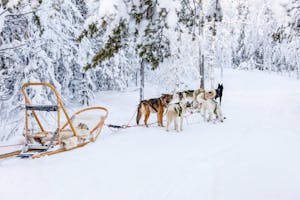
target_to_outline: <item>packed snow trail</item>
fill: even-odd
[[[149,128],[142,127],[130,128],[113,133],[106,127],[97,141],[82,148],[52,156],[33,160],[26,160],[14,159],[0,161],[0,198],[4,200],[76,199],[135,200],[161,200],[165,199],[178,200],[202,200],[300,200],[300,155],[300,128],[299,124],[300,114],[300,81],[266,73],[225,70],[223,112],[227,118],[224,123],[211,124],[203,122],[199,114],[191,115],[184,124],[184,131],[180,133],[174,131],[166,132],[165,128],[161,128],[154,125]],[[111,113],[106,123],[123,124],[129,120],[135,110],[138,100],[138,92],[101,92],[94,102],[95,105],[107,106]],[[159,95],[156,88],[146,87],[147,98]],[[154,114],[149,121],[155,121]]]

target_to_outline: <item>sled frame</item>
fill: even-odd
[[[108,110],[104,107],[97,106],[95,107],[90,107],[82,109],[78,111],[71,117],[69,116],[65,107],[61,99],[59,94],[55,88],[55,87],[48,83],[37,82],[35,83],[27,83],[23,84],[21,90],[24,96],[25,104],[25,139],[28,144],[28,138],[31,137],[30,134],[48,134],[54,132],[47,131],[43,126],[36,112],[36,111],[53,111],[57,112],[57,145],[61,146],[57,150],[42,152],[38,154],[31,157],[32,158],[39,158],[43,156],[56,154],[61,152],[68,151],[62,147],[60,134],[68,127],[71,129],[73,136],[77,136],[77,132],[72,121],[73,117],[75,117],[85,112],[95,110],[99,110],[104,112],[104,116],[100,117],[100,119],[96,125],[89,131],[90,139],[87,141],[80,143],[75,147],[70,150],[82,147],[91,142],[95,142],[97,139],[104,125],[105,120],[108,116]],[[30,87],[45,87],[50,89],[53,93],[56,99],[56,105],[47,106],[32,106],[29,96],[26,89]],[[34,133],[30,133],[29,124],[29,112],[31,112],[35,121],[40,129],[40,132]],[[18,155],[22,151],[19,150],[1,155],[0,154],[0,159],[14,156]],[[66,122],[62,125],[60,121],[62,113],[66,117]]]

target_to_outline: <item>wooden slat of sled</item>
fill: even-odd
[[[77,147],[67,150],[64,149],[64,148],[53,151],[43,153],[33,156],[32,155],[32,159],[44,157],[42,156],[48,156],[52,155],[66,151],[72,150],[78,148],[82,147],[89,143],[89,142],[81,144],[80,143]]]
[[[9,157],[19,155],[21,152],[21,150],[17,150],[19,151],[16,151],[4,154],[0,155],[0,159],[8,158]]]

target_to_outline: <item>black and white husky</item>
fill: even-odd
[[[197,96],[197,100],[200,104],[201,108],[202,111],[203,109],[203,116],[205,121],[206,119],[206,112],[208,112],[208,117],[207,121],[211,121],[213,119],[214,115],[218,121],[223,122],[224,118],[222,114],[220,106],[217,101],[212,98],[207,98],[205,94],[205,93]]]
[[[166,114],[167,118],[167,129],[165,130],[169,131],[169,127],[172,122],[174,122],[174,127],[177,132],[181,131],[183,130],[182,125],[183,127],[183,115],[186,111],[187,107],[186,95],[183,93],[178,93],[179,98],[179,102],[175,103],[171,103],[168,105]]]
[[[219,104],[221,105],[223,93],[224,87],[223,88],[223,83],[219,83],[217,88],[216,91],[215,89],[216,93],[215,99],[219,98]]]

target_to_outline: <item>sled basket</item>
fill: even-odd
[[[25,143],[22,149],[17,151],[11,152],[6,154],[0,155],[0,159],[15,156],[23,158],[38,158],[47,155],[51,155],[73,149],[85,146],[87,144],[95,141],[98,137],[103,127],[105,121],[108,115],[108,110],[104,107],[90,107],[77,111],[74,115],[70,117],[56,89],[50,83],[25,83],[21,88],[25,101],[25,130],[24,134],[25,138]],[[31,87],[44,87],[49,89],[54,95],[55,101],[56,101],[54,105],[32,105],[29,93]],[[47,123],[51,124],[53,130],[47,130],[40,118],[40,112],[47,112],[56,113],[56,119],[47,118]],[[76,126],[75,121],[83,115],[89,116],[91,112],[95,112],[101,115],[90,120],[93,124],[89,124],[81,122]],[[38,130],[36,131],[32,128],[33,124],[37,126]],[[64,119],[66,123],[60,123]]]

